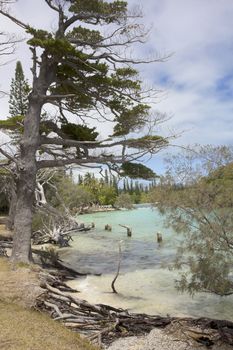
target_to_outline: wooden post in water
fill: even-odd
[[[116,274],[111,284],[111,286],[113,293],[117,293],[116,289],[115,288],[115,283],[118,277],[120,272],[121,260],[122,257],[121,244],[123,241],[120,241],[119,244],[119,252],[118,265]]]
[[[127,232],[127,236],[130,237],[132,236],[132,228],[128,227],[129,226],[119,224],[119,226],[126,228]]]
[[[157,243],[162,243],[163,240],[162,235],[161,233],[157,232]]]

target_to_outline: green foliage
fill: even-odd
[[[127,139],[127,144],[129,148],[132,148],[145,149],[164,146],[168,144],[168,141],[162,137],[160,136],[155,135],[153,136],[146,136],[136,139]]]
[[[12,175],[10,171],[6,168],[0,168],[0,213],[7,213],[9,209],[9,204],[11,189],[11,183],[10,178]]]
[[[23,125],[24,121],[25,115],[28,109],[28,97],[30,92],[30,88],[28,82],[25,78],[21,63],[19,60],[16,64],[15,75],[16,76],[12,79],[11,86],[9,104],[9,111],[11,116],[4,120],[0,120],[0,129],[4,130],[11,136],[14,141],[14,143],[18,142],[19,136],[23,133],[24,127]]]
[[[100,205],[113,205],[115,202],[117,195],[115,188],[107,185],[103,185],[99,193],[98,197],[98,201]]]
[[[118,208],[132,209],[133,207],[133,201],[131,197],[128,193],[121,193],[116,199],[114,206]]]
[[[103,39],[103,38],[99,31],[95,30],[91,30],[87,28],[81,27],[83,26],[79,26],[74,28],[69,32],[67,34],[67,39],[72,40],[76,39],[74,40],[77,42],[77,46],[80,42],[80,44],[87,43],[90,45],[96,46],[95,45],[95,44],[100,43]]]
[[[192,295],[195,293],[202,291],[206,291],[217,294],[221,296],[227,295],[232,293],[232,282],[229,277],[231,274],[231,267],[229,263],[229,257],[225,257],[224,254],[216,252],[214,255],[211,253],[205,252],[205,256],[203,256],[198,259],[190,258],[189,261],[190,270],[189,273],[182,273],[181,278],[177,283],[177,289],[182,292],[187,291]]]
[[[128,176],[135,179],[137,178],[141,178],[146,180],[150,179],[155,178],[156,174],[149,168],[143,165],[143,164],[127,162],[123,164],[121,168],[123,172],[123,176]]]
[[[233,181],[233,161],[232,163],[222,166],[217,169],[212,171],[209,175],[209,176],[204,179],[207,183],[216,183],[216,182],[224,184],[228,182],[229,181]]]
[[[113,87],[120,89],[131,89],[135,91],[136,92],[140,92],[141,86],[141,81],[137,79],[133,79],[137,77],[138,73],[138,72],[133,69],[127,68],[120,68],[122,69],[117,69],[116,72],[111,74],[111,79],[110,77],[109,81]]]
[[[129,101],[125,101],[126,105],[119,105],[119,101],[117,100],[118,101],[113,100],[110,105],[114,109],[118,109],[120,112],[119,116],[115,120],[117,123],[114,128],[114,132],[113,136],[122,136],[128,134],[128,133],[136,130],[144,125],[148,119],[150,107],[148,105],[140,104],[131,108],[127,108],[127,104],[128,102],[128,106],[130,105]]]
[[[182,291],[186,290],[192,294],[201,291],[212,292],[221,295],[225,295],[233,293],[233,282],[231,277],[233,262],[233,199],[232,195],[233,187],[233,178],[232,174],[233,164],[233,150],[231,158],[226,160],[231,162],[226,164],[225,151],[223,153],[221,148],[214,147],[205,150],[204,147],[200,149],[188,150],[185,154],[177,156],[170,161],[168,174],[161,185],[152,196],[161,212],[166,215],[166,221],[177,233],[181,233],[182,237],[174,264],[174,268],[182,269],[181,278],[177,283],[177,288]],[[177,184],[177,179],[181,179],[181,174],[183,179],[183,184]],[[209,169],[209,173],[206,177],[206,169]],[[225,164],[224,166],[219,166],[219,164]]]
[[[0,129],[10,130],[13,131],[17,131],[21,133],[23,132],[23,126],[24,116],[20,115],[16,115],[16,116],[9,117],[8,119],[4,120],[0,120]]]
[[[134,204],[137,204],[142,203],[141,193],[139,192],[132,192],[131,195],[131,199]]]
[[[30,92],[30,87],[28,83],[27,79],[25,79],[23,69],[20,61],[17,61],[16,66],[14,79],[12,79],[11,86],[9,104],[9,111],[11,116],[14,117],[21,116],[25,116],[26,113],[28,108],[28,96]]]
[[[130,195],[131,201],[136,204],[141,203],[145,203],[149,202],[149,197],[146,192],[148,191],[147,187],[137,181],[133,181],[132,178],[129,185],[129,179],[125,178],[122,183],[119,184],[119,179],[117,180],[116,176],[110,174],[105,168],[104,178],[97,179],[90,173],[86,173],[84,177],[80,175],[78,177],[78,185],[82,186],[94,196],[94,201],[102,205],[114,205],[115,201],[119,194],[126,194]]]
[[[74,94],[74,97],[66,99],[66,106],[70,111],[75,112],[81,109],[89,109],[95,107],[99,103],[110,109],[115,116],[115,126],[113,136],[120,136],[125,135],[142,127],[147,122],[150,109],[148,105],[140,103],[141,85],[141,81],[137,77],[138,74],[136,70],[130,67],[116,68],[113,74],[107,61],[92,60],[90,55],[79,48],[88,45],[93,47],[103,39],[98,30],[92,30],[79,26],[74,28],[63,37],[56,37],[47,31],[30,28],[27,30],[33,37],[28,41],[29,45],[39,47],[45,49],[47,53],[56,57],[56,60],[61,62],[56,69],[56,83],[50,89],[50,94]],[[117,1],[110,3],[98,0],[93,1],[73,1],[70,10],[79,15],[84,17],[86,22],[93,17],[98,20],[108,23],[119,20],[126,11],[127,4],[121,1]]]
[[[33,37],[26,42],[31,46],[35,47],[39,47],[46,50],[50,55],[52,55],[60,57],[60,58],[65,55],[75,54],[75,50],[74,48],[69,41],[65,37],[61,38],[58,38],[51,33],[43,30],[37,30],[31,27],[27,29],[27,33],[31,34],[32,36]]]
[[[76,209],[89,204],[93,201],[94,197],[91,193],[81,186],[77,185],[72,179],[72,178],[67,175],[63,173],[58,173],[56,177],[53,178],[52,183],[56,186],[59,196],[62,200],[66,207],[71,211],[75,211]],[[56,195],[54,189],[47,187],[46,190],[46,197],[49,202],[56,208],[57,208],[62,212],[64,209],[63,205],[60,200]]]
[[[115,126],[113,132],[113,136],[124,136],[143,127],[148,120],[150,110],[150,106],[142,103],[142,91],[141,82],[138,78],[138,72],[132,67],[128,65],[120,67],[114,66],[114,72],[112,68],[111,60],[105,58],[105,54],[99,59],[94,50],[98,51],[102,44],[107,47],[106,38],[102,36],[98,29],[93,30],[80,25],[76,26],[74,25],[70,31],[63,33],[61,28],[60,32],[54,34],[44,30],[38,30],[28,26],[27,32],[33,37],[28,42],[29,45],[44,49],[46,54],[53,56],[54,65],[56,72],[56,82],[49,87],[50,94],[55,95],[68,95],[73,94],[73,97],[64,98],[65,106],[70,112],[78,114],[80,110],[84,110],[88,111],[97,107],[99,112],[103,108],[109,115],[109,111],[115,118]],[[126,24],[127,14],[127,2],[123,1],[117,1],[109,2],[101,0],[91,0],[89,1],[79,0],[67,1],[71,4],[69,10],[76,19],[75,24],[79,22],[91,23],[95,25],[112,23],[123,24],[122,30],[118,33],[119,41],[126,36],[127,42],[127,32],[128,28]],[[134,24],[132,29],[137,31],[138,25]],[[88,49],[91,47],[95,53]],[[112,56],[111,51],[108,55]],[[145,147],[145,141],[142,146]]]
[[[127,7],[127,3],[124,1],[115,1],[110,3],[102,0],[91,0],[87,1],[79,0],[71,1],[71,5],[69,11],[76,13],[79,17],[79,20],[82,20],[82,13],[83,15],[83,21],[92,23],[94,20],[94,23],[103,23],[110,24],[108,23],[119,22],[122,18],[122,17],[126,16]]]
[[[142,43],[147,33],[141,24],[136,24],[136,19],[140,14],[129,15],[127,11],[127,2],[123,1],[85,0],[66,0],[64,1],[46,1],[50,11],[53,9],[57,28],[50,31],[35,28],[29,25],[24,25],[15,18],[11,18],[26,30],[26,35],[30,37],[27,42],[32,53],[32,59],[31,70],[33,74],[31,91],[24,77],[21,63],[17,63],[15,79],[12,83],[10,112],[13,117],[20,116],[25,117],[24,132],[20,141],[20,148],[22,152],[17,153],[18,163],[26,166],[16,167],[20,185],[26,177],[31,179],[30,192],[35,189],[35,181],[37,170],[47,166],[53,167],[75,163],[79,166],[91,164],[104,164],[118,171],[121,162],[131,158],[131,152],[123,152],[128,149],[124,137],[116,141],[119,147],[116,154],[102,153],[100,142],[94,151],[92,145],[76,147],[77,153],[68,141],[60,140],[51,135],[49,139],[43,136],[54,133],[60,138],[84,141],[95,141],[98,135],[94,128],[88,128],[88,117],[102,121],[111,120],[115,126],[111,136],[124,136],[131,132],[137,131],[145,126],[149,119],[150,106],[144,103],[146,99],[150,100],[153,94],[148,91],[143,91],[142,83],[138,78],[137,71],[130,67],[140,63],[140,60],[126,54],[132,43]],[[67,207],[72,209],[89,201],[95,200],[101,203],[112,203],[116,194],[116,188],[108,189],[101,181],[84,182],[80,188],[71,181],[66,179],[58,182],[59,190]],[[122,168],[124,175],[146,179],[153,177],[154,173],[143,165],[126,163]],[[19,234],[30,239],[30,229],[23,230],[24,224],[30,227],[31,221],[31,215],[27,215],[24,223],[19,221],[15,227]],[[54,106],[46,121],[52,122],[56,127],[47,126],[43,119],[43,111],[49,103]],[[15,258],[23,257],[24,253],[29,253],[29,244],[21,250],[25,252],[18,255],[19,246],[14,250]],[[78,125],[66,122],[70,118],[74,119],[75,115],[84,125]],[[28,213],[32,212],[33,201],[28,200],[27,205]],[[15,119],[8,122],[8,127],[14,128]],[[51,194],[51,198],[57,206],[57,197]],[[43,23],[43,28],[49,28],[48,23]],[[9,17],[2,9],[2,15]],[[107,145],[114,147],[113,141]],[[18,214],[22,211],[18,205]],[[36,162],[37,166],[29,167]],[[53,192],[47,188],[47,193]],[[25,254],[26,260],[30,254]],[[137,161],[141,156],[136,155]],[[102,147],[106,149],[106,143]]]
[[[116,196],[116,190],[112,187],[104,183],[105,182],[101,179],[96,179],[92,174],[88,173],[86,173],[84,177],[82,185],[85,190],[92,194],[94,202],[103,205],[110,205],[114,203]]]
[[[120,78],[130,77],[134,77],[138,75],[138,71],[134,69],[131,67],[126,67],[122,68],[118,68],[116,69],[116,73],[114,74]]]
[[[97,129],[95,127],[91,128],[88,127],[84,125],[79,125],[72,123],[61,124],[61,131],[66,134],[68,138],[75,140],[82,141],[95,141],[98,135],[98,132],[94,131]]]
[[[140,203],[151,203],[151,199],[148,193],[144,192],[141,192],[140,201]]]

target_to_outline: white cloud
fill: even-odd
[[[232,25],[233,9],[233,2],[226,0],[166,0],[162,1],[146,0],[143,5],[147,23],[153,22],[154,26],[149,43],[150,48],[161,52],[166,51],[175,52],[167,63],[153,65],[154,67],[144,67],[144,73],[148,80],[162,86],[167,92],[167,98],[157,107],[174,115],[169,124],[175,126],[180,130],[190,130],[183,134],[178,143],[189,143],[193,142],[223,144],[232,144],[233,116],[233,105],[232,101],[233,91],[233,44],[233,29]],[[135,1],[130,0],[131,4]]]

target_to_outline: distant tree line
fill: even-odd
[[[116,176],[110,173],[106,168],[102,177],[95,177],[95,175],[90,173],[86,173],[83,177],[80,173],[78,176],[78,185],[81,186],[90,192],[90,193],[95,194],[96,203],[104,205],[114,205],[115,202],[118,196],[122,194],[128,194],[133,204],[136,204],[148,202],[148,195],[150,191],[156,186],[156,180],[154,179],[147,184],[142,183],[136,180],[125,178],[121,180]]]

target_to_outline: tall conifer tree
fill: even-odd
[[[30,90],[30,88],[28,82],[25,78],[21,62],[17,60],[15,72],[15,77],[12,79],[11,86],[9,104],[9,112],[12,117],[19,116],[25,116],[26,113],[28,108],[28,97]]]

